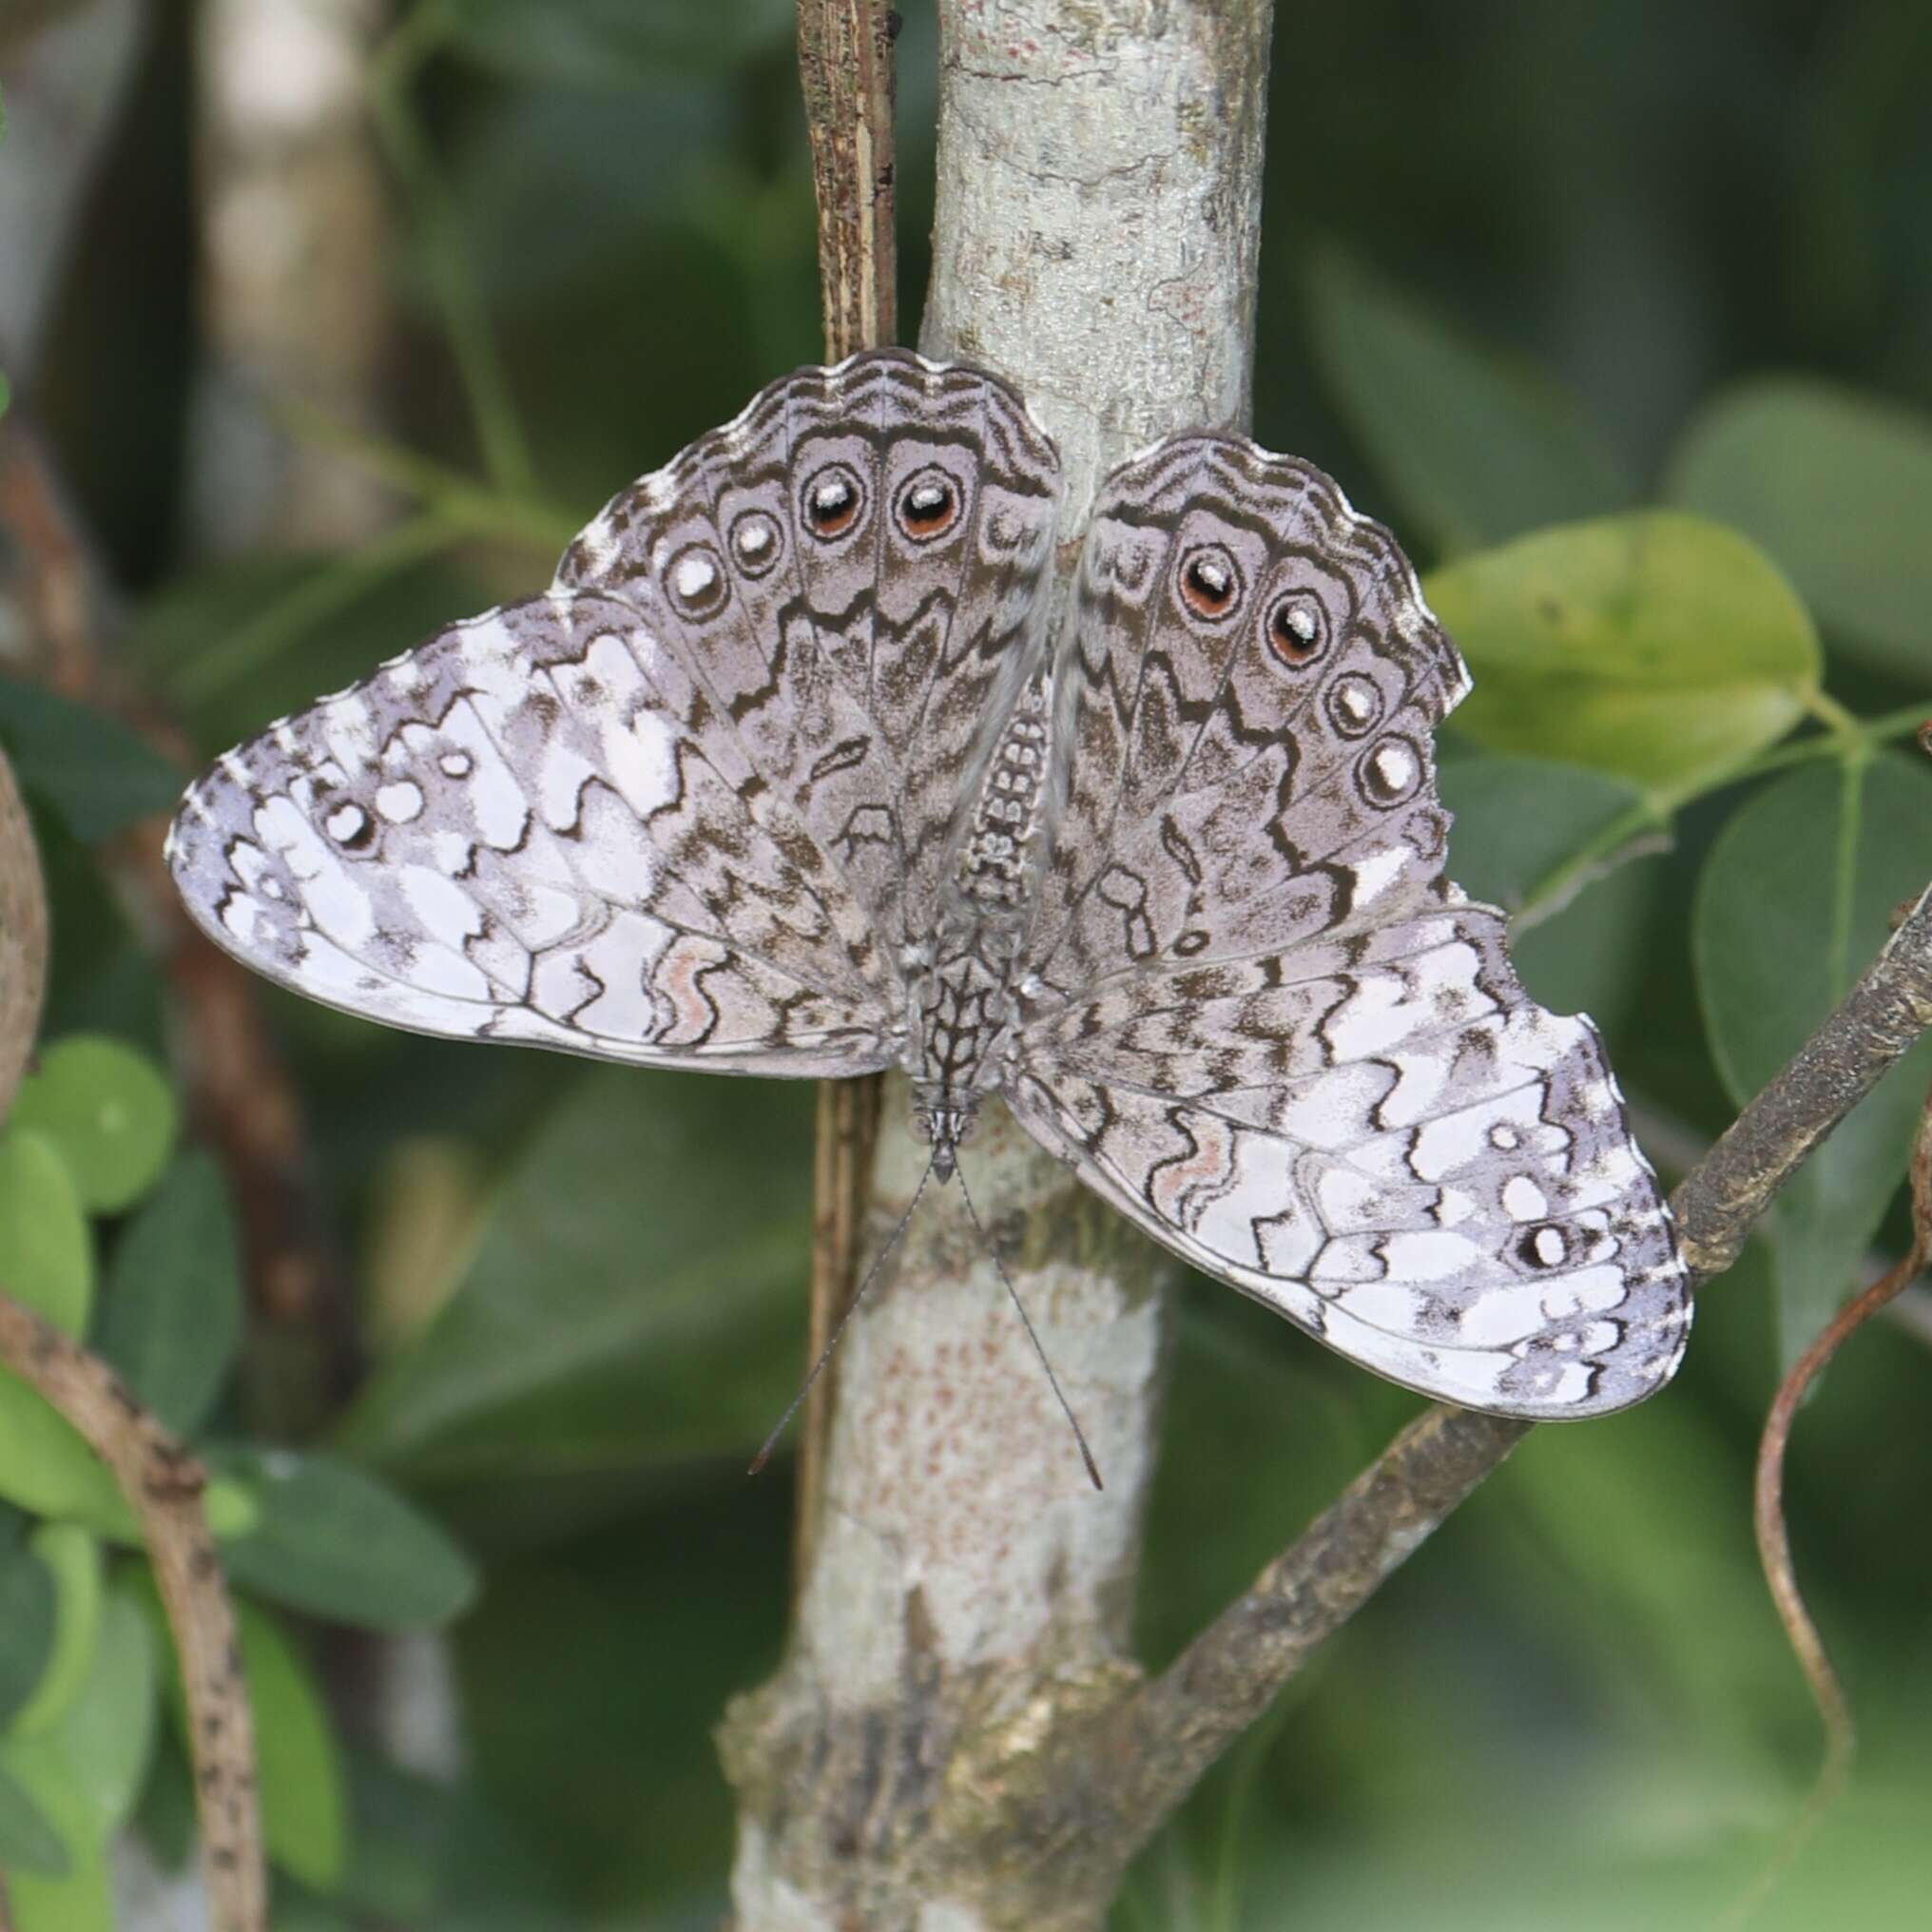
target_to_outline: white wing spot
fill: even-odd
[[[358,837],[367,827],[367,815],[360,807],[353,804],[344,804],[329,815],[325,821],[325,827],[331,837],[340,842],[345,843]]]
[[[376,807],[381,817],[392,823],[406,823],[419,816],[423,808],[424,796],[419,786],[412,781],[405,780],[377,788],[375,797]]]
[[[1518,1175],[1506,1182],[1502,1191],[1502,1201],[1505,1210],[1516,1223],[1540,1221],[1548,1212],[1547,1199],[1536,1183],[1526,1175]]]
[[[457,751],[445,754],[438,761],[440,770],[450,778],[459,780],[469,777],[473,769],[473,760],[468,752]]]

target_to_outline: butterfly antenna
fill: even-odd
[[[754,1477],[763,1470],[790,1422],[832,1356],[846,1326],[892,1250],[906,1228],[933,1174],[937,1151],[924,1171],[905,1212],[879,1251],[836,1323],[832,1333],[797,1393],[753,1459],[747,1473]]]
[[[978,1216],[962,1168],[956,1170],[968,1211],[985,1249],[1004,1284],[1053,1392],[1071,1426],[1088,1473],[1095,1491],[1105,1491],[1101,1475],[1080,1424],[1059,1382],[1028,1313]]]

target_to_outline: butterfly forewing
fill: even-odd
[[[1060,495],[1055,454],[1011,393],[989,377],[884,352],[827,370],[806,370],[767,391],[733,424],[700,440],[667,469],[618,498],[567,553],[558,580],[626,591],[638,582],[661,585],[722,707],[764,779],[790,802],[895,951],[933,926],[944,854],[999,717],[1042,650],[1043,589]]]
[[[1439,876],[1448,825],[1430,782],[1430,731],[1463,686],[1459,659],[1417,598],[1407,564],[1384,531],[1353,516],[1331,481],[1307,466],[1222,437],[1189,436],[1169,443],[1115,472],[1097,501],[1056,673],[1056,795],[1064,795],[1033,935],[1034,969],[1052,986],[1070,993],[1131,965],[1249,955],[1303,942],[1360,921],[1372,906],[1417,902]]]
[[[792,377],[612,503],[567,552],[552,594],[461,626],[225,756],[186,797],[172,837],[171,860],[186,902],[218,941],[275,979],[319,999],[420,1031],[538,1043],[593,1054],[793,1075],[852,1073],[889,1063],[905,1022],[900,935],[929,921],[937,873],[995,702],[1040,647],[1034,607],[1049,556],[1059,485],[1053,454],[1010,393],[992,379],[891,354]]]

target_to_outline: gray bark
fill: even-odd
[[[810,1554],[784,1667],[727,1714],[720,1744],[742,1806],[733,1903],[746,1932],[850,1932],[858,1926],[1068,1931],[1101,1924],[1126,1854],[1094,1838],[1039,1786],[1067,1748],[1138,1679],[1127,1647],[1144,1506],[1155,1453],[1169,1265],[993,1107],[963,1157],[976,1203],[1088,1432],[1108,1488],[1097,1495],[956,1186],[931,1189],[841,1343],[822,1479],[802,1537]],[[1099,473],[1143,444],[1182,426],[1245,424],[1247,410],[1269,5],[1175,0],[943,0],[936,265],[920,347],[1013,379],[1061,449],[1071,485],[1063,539],[1078,538]],[[909,1133],[906,1091],[886,1088],[867,1255],[905,1211],[929,1151]]]

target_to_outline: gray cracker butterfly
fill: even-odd
[[[839,1076],[903,1066],[942,1181],[987,1093],[1153,1238],[1379,1374],[1450,1402],[1531,1419],[1609,1413],[1661,1386],[1682,1357],[1691,1304],[1665,1210],[1592,1027],[1532,1004],[1505,956],[1503,918],[1442,879],[1448,818],[1435,795],[1431,732],[1469,685],[1401,551],[1317,469],[1225,435],[1183,434],[1119,466],[1102,485],[1068,597],[1051,594],[1062,478],[1055,451],[1011,389],[986,375],[887,350],[797,373],[613,501],[569,549],[547,593],[455,627],[222,758],[187,793],[170,836],[170,864],[190,911],[219,944],[283,986],[370,1018],[431,1034],[534,1044],[603,1059],[763,1075]]]

